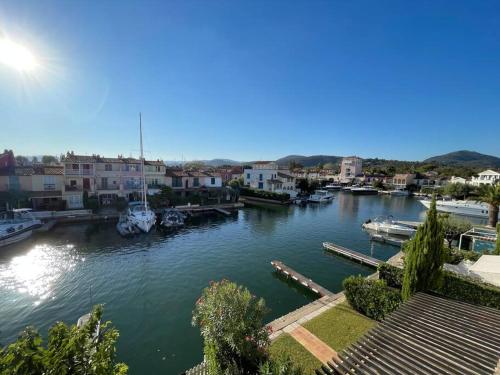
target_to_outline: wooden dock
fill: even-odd
[[[403,225],[416,229],[418,229],[419,226],[423,224],[423,221],[412,221],[398,220],[393,221],[397,224]]]
[[[334,244],[330,242],[324,242],[323,245],[324,249],[335,254],[346,257],[347,258],[372,267],[377,268],[379,264],[383,263],[383,261],[377,259],[370,256],[344,247],[339,245]]]
[[[316,283],[310,279],[295,271],[281,262],[279,261],[272,261],[271,265],[280,273],[300,284],[315,293],[322,297],[325,296],[333,296],[334,294],[325,288]]]

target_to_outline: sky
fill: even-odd
[[[500,1],[443,1],[269,0],[137,1],[117,0],[17,1],[1,0],[0,5],[0,36],[29,48],[39,64],[32,72],[20,72],[0,63],[0,149],[9,148],[22,155],[62,154],[69,150],[82,154],[138,156],[139,150],[139,111],[143,117],[145,157],[150,159],[185,160],[224,158],[243,161],[276,159],[290,154],[313,155],[352,155],[407,160],[421,160],[431,156],[464,149],[500,156]]]

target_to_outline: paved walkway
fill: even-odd
[[[290,335],[310,352],[323,363],[325,364],[329,361],[332,361],[332,358],[335,358],[335,360],[339,360],[338,356],[336,351],[331,348],[325,343],[316,336],[309,331],[303,327],[299,325],[297,328],[290,332]]]

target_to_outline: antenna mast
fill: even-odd
[[[147,202],[146,197],[146,185],[145,181],[144,164],[143,147],[142,126],[142,115],[140,111],[139,115],[140,119],[140,143],[141,161],[141,165],[142,185],[142,195],[144,204],[144,208],[146,211],[146,206]]]

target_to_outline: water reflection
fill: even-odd
[[[76,252],[73,245],[53,246],[42,244],[35,246],[26,253],[22,255],[16,256],[9,261],[0,265],[0,289],[4,289],[14,291],[28,295],[36,298],[35,305],[39,304],[44,300],[52,296],[54,286],[64,274],[72,271],[79,262],[86,260]]]

